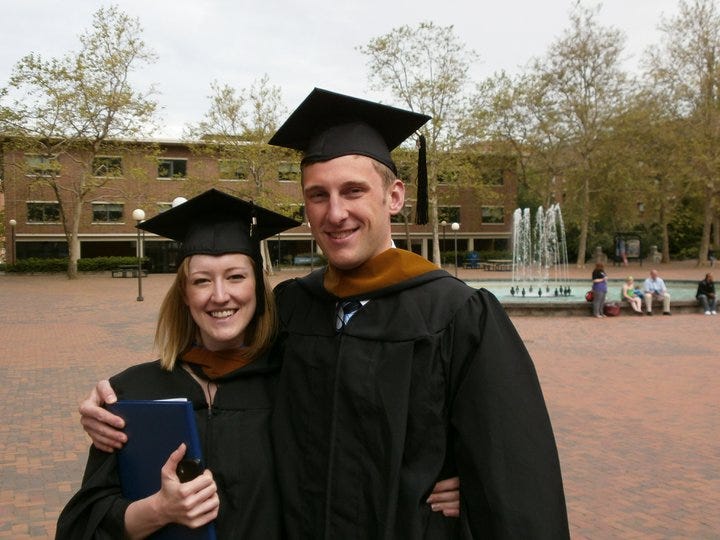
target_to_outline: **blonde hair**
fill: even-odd
[[[200,343],[199,328],[193,319],[185,300],[186,287],[190,257],[186,257],[181,263],[174,280],[161,305],[155,335],[155,346],[159,353],[161,366],[168,371],[172,370],[178,357],[195,343]],[[277,315],[271,286],[263,272],[262,277],[264,284],[264,298],[257,301],[263,301],[264,309],[262,315],[257,315],[257,309],[245,332],[245,347],[242,352],[243,357],[253,359],[270,347],[277,331]],[[256,262],[252,261],[254,268]]]

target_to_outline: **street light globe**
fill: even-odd
[[[138,209],[133,210],[132,215],[133,219],[137,221],[141,221],[145,219],[145,214],[144,210],[138,208]]]
[[[458,231],[460,228],[460,224],[456,222],[453,222],[451,225],[451,229],[454,231]]]
[[[447,226],[447,222],[444,220],[443,219],[440,223],[441,226],[443,227]]]
[[[9,224],[11,227],[15,227],[17,225],[17,221],[15,219],[11,219],[9,220]]]
[[[179,196],[172,200],[172,208],[174,208],[186,202],[187,200],[186,198]]]

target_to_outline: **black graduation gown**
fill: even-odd
[[[268,357],[263,357],[216,381],[219,385],[212,408],[208,409],[202,388],[178,362],[172,372],[161,369],[158,361],[134,366],[111,378],[111,383],[119,399],[163,399],[184,396],[193,402],[206,467],[211,470],[219,490],[220,508],[216,524],[218,539],[275,539],[281,537],[282,519],[273,463],[269,424],[279,365]],[[121,496],[117,470],[116,455],[99,451],[93,446],[90,451],[81,489],[69,502],[59,517],[56,538],[69,540],[123,538],[125,510],[130,502]]]
[[[280,309],[283,364],[273,420],[274,447],[281,450],[276,457],[287,534],[291,538],[371,539],[480,538],[564,539],[569,533],[559,462],[552,429],[533,363],[512,323],[494,296],[485,290],[475,290],[440,269],[363,296],[371,300],[356,313],[342,333],[336,333],[334,325],[336,298],[323,289],[321,269],[306,277],[282,283],[275,289]],[[458,474],[461,482],[461,519],[446,518],[432,511],[425,502],[436,481]]]

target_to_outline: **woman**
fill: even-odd
[[[141,224],[143,229],[181,242],[178,273],[163,302],[158,321],[155,340],[161,360],[134,366],[110,379],[118,399],[161,399],[185,397],[192,401],[207,470],[197,478],[181,485],[174,470],[185,453],[182,445],[169,458],[160,473],[162,488],[150,497],[136,501],[123,500],[117,475],[116,455],[92,447],[81,488],[64,509],[58,521],[57,538],[142,538],[173,522],[195,528],[214,520],[218,538],[282,538],[279,494],[276,488],[269,423],[279,365],[269,353],[276,329],[275,303],[263,274],[259,241],[300,223],[212,189]],[[438,512],[457,506],[456,478],[440,484]]]
[[[63,511],[58,521],[57,538],[142,538],[173,522],[195,528],[214,520],[218,538],[281,538],[281,519],[279,498],[275,483],[269,428],[278,365],[268,353],[276,330],[275,304],[270,289],[264,281],[258,240],[300,224],[294,221],[213,189],[140,225],[143,229],[182,242],[177,275],[161,306],[155,340],[161,359],[132,367],[110,379],[119,399],[162,399],[184,397],[193,402],[204,458],[208,471],[186,483],[179,482],[175,469],[185,452],[183,445],[170,455],[162,470],[160,491],[136,502],[123,499],[117,475],[117,456],[91,448],[82,486]],[[248,228],[251,213],[256,216],[257,226]]]
[[[627,301],[635,312],[642,315],[642,301],[640,296],[636,292],[633,276],[628,276],[622,287],[621,294],[621,300]]]
[[[714,279],[712,273],[707,273],[704,279],[699,282],[696,294],[697,301],[702,305],[705,316],[706,315],[716,315],[717,301],[715,290]]]
[[[593,315],[598,318],[605,318],[603,311],[607,289],[607,276],[604,270],[604,265],[598,262],[595,267],[592,273],[593,309]]]

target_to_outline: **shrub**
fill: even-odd
[[[61,273],[67,271],[68,262],[68,258],[29,258],[27,259],[18,259],[14,265],[9,264],[5,265],[5,271],[19,273]],[[83,259],[78,259],[78,271],[85,272],[96,272],[109,271],[121,265],[137,265],[137,258],[130,256],[122,257],[116,256],[114,257],[102,257]],[[143,259],[143,263],[147,268],[147,259]]]

